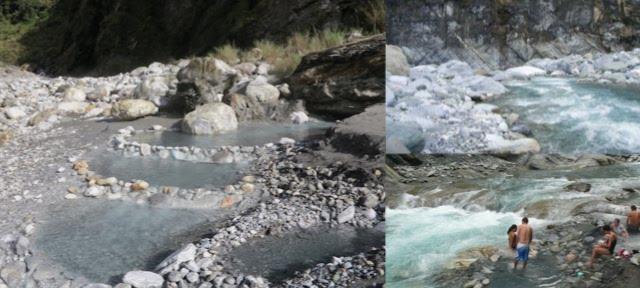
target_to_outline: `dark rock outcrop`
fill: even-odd
[[[457,59],[469,63],[472,67],[490,70],[520,65],[533,58],[555,58],[572,54],[584,54],[589,52],[602,51],[606,52],[627,50],[640,44],[640,1],[595,0],[591,1],[575,0],[559,1],[537,0],[520,1],[512,0],[477,0],[443,1],[438,0],[414,1],[387,0],[388,29],[388,43],[409,48],[405,50],[413,64],[442,63],[452,59]]]
[[[385,108],[383,104],[380,104],[367,108],[365,112],[346,119],[341,123],[334,127],[328,132],[329,144],[338,151],[352,154],[360,156],[365,155],[373,156],[377,155],[381,155],[385,153],[385,138],[384,119]]]
[[[573,183],[568,185],[563,188],[568,191],[588,192],[591,190],[592,185],[588,183],[580,182],[576,182],[578,183]]]
[[[185,0],[131,1],[119,0],[111,1],[89,0],[57,0],[55,5],[48,11],[49,18],[41,23],[21,40],[27,50],[20,62],[32,62],[54,74],[77,73],[92,71],[98,74],[110,74],[125,71],[156,61],[164,62],[193,55],[203,55],[217,46],[229,43],[245,48],[251,46],[255,40],[264,39],[282,41],[293,32],[319,30],[326,28],[358,27],[370,32],[378,27],[365,16],[373,0],[364,1],[346,0]]]
[[[291,87],[292,97],[304,100],[308,111],[315,114],[343,119],[361,113],[368,107],[375,104],[384,102],[385,97],[384,82],[385,60],[385,34],[380,34],[349,44],[304,56],[300,64],[288,81]]]

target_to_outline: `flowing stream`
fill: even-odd
[[[491,103],[508,109],[520,115],[520,122],[532,129],[533,137],[542,145],[544,153],[632,153],[640,151],[640,122],[637,117],[640,112],[640,87],[625,85],[606,85],[576,81],[572,79],[540,77],[527,81],[515,81],[507,83],[506,87],[513,93],[494,99]]]
[[[547,224],[568,221],[574,208],[583,203],[624,192],[622,188],[640,186],[640,164],[634,163],[600,167],[592,167],[580,169],[559,169],[544,171],[519,171],[510,176],[471,180],[461,180],[453,183],[417,185],[407,193],[402,194],[398,205],[387,208],[387,283],[389,287],[436,287],[435,280],[437,275],[451,265],[457,255],[469,249],[489,246],[506,247],[508,227],[513,224],[519,224],[522,216],[527,215],[535,231],[544,231]],[[509,270],[511,259],[499,261],[491,278],[499,281],[490,285],[497,287],[510,287],[518,283],[519,287],[553,287],[559,279],[554,256],[541,253],[526,274]],[[574,182],[585,182],[592,185],[590,192],[567,191],[563,187]],[[537,232],[535,238],[542,239],[550,236]]]

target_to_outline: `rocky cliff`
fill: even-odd
[[[571,54],[581,54],[598,51],[609,52],[629,49],[640,45],[640,1],[636,0],[461,0],[457,1],[431,0],[413,1],[387,0],[388,31],[387,38],[388,43],[404,47],[405,52],[413,64],[442,63],[452,59],[457,59],[469,63],[472,67],[486,69],[499,69],[522,64],[533,58],[555,58]]]
[[[216,46],[229,43],[242,47],[250,46],[257,39],[283,40],[293,32],[329,28],[361,27],[366,31],[375,29],[367,13],[377,0],[358,1],[350,0],[225,0],[216,1],[196,0],[174,1],[170,0],[140,1],[58,0],[49,13],[49,18],[20,40],[27,48],[21,62],[29,62],[54,74],[79,73],[93,72],[97,74],[107,74],[129,70],[134,67],[152,62],[205,54]]]

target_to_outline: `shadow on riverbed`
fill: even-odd
[[[367,252],[372,248],[384,246],[385,240],[384,232],[371,229],[358,229],[351,227],[342,227],[338,228],[322,227],[300,232],[268,237],[252,241],[238,248],[230,254],[234,267],[246,274],[263,276],[273,283],[279,283],[286,279],[294,276],[296,271],[300,271],[314,267],[318,263],[332,263],[332,257],[349,256]]]

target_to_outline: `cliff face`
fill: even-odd
[[[372,29],[363,11],[373,1],[337,0],[183,0],[132,1],[126,0],[105,1],[97,0],[60,0],[51,10],[49,19],[42,23],[22,40],[28,50],[22,61],[34,63],[54,74],[93,71],[98,74],[107,74],[126,70],[139,65],[176,58],[204,54],[219,44],[233,43],[241,47],[250,45],[256,39],[282,40],[293,32],[332,27],[361,27],[365,30]]]
[[[504,68],[519,65],[533,58],[554,58],[571,54],[581,54],[598,51],[609,52],[629,49],[640,45],[640,0],[459,0],[455,1],[437,0],[387,0],[388,43],[408,48],[405,52],[413,64],[442,63],[452,59],[462,60],[477,68],[488,69]]]

